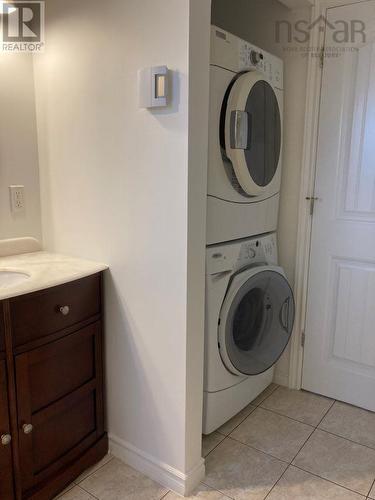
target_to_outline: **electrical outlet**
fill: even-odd
[[[24,212],[25,208],[24,197],[24,186],[22,185],[12,185],[10,186],[9,187],[10,193],[11,211],[14,213],[19,213]]]

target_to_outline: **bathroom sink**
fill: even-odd
[[[31,277],[27,274],[23,272],[10,270],[0,270],[0,288],[3,288],[20,284],[30,278]]]

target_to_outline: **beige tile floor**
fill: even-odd
[[[223,500],[356,500],[375,499],[375,414],[361,409],[306,392],[294,391],[272,385],[239,414],[211,435],[203,438],[202,452],[206,459],[206,478],[190,499]],[[105,459],[84,474],[60,496],[58,500],[175,500],[179,497],[109,455]]]

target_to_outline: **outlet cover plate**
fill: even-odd
[[[24,195],[24,186],[22,185],[11,185],[10,187],[9,185],[10,195],[11,211],[14,213],[20,213],[24,212],[25,208]]]

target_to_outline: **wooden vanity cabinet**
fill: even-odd
[[[50,500],[89,466],[100,460],[109,451],[104,422],[103,364],[102,313],[102,277],[100,273],[92,276],[49,289],[3,301],[0,305],[0,333],[0,355],[3,348],[4,359],[0,364],[0,431],[5,434],[13,434],[11,444],[0,448],[0,500]],[[7,411],[8,402],[14,408]],[[9,411],[14,421],[9,423]]]
[[[0,496],[1,500],[6,499],[6,500],[14,498],[13,484],[13,470],[11,438],[9,415],[7,383],[6,366],[5,360],[0,358]]]

